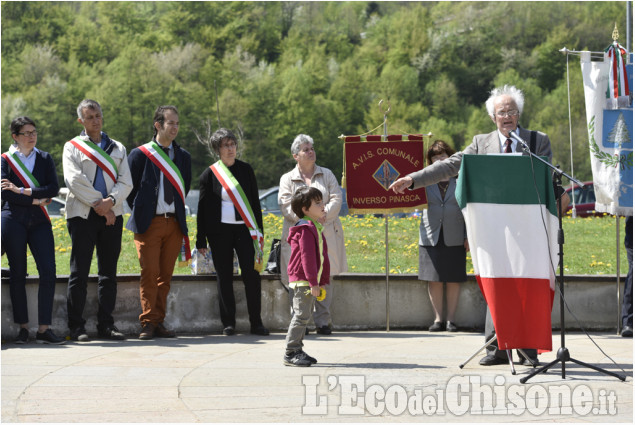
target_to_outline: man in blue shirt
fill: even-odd
[[[102,131],[103,119],[101,106],[95,100],[85,99],[77,107],[78,121],[84,128],[80,135],[65,144],[63,155],[63,167],[65,183],[69,190],[66,202],[67,227],[72,241],[67,299],[68,321],[71,339],[75,341],[88,341],[83,314],[86,301],[88,277],[94,249],[97,248],[98,270],[98,300],[97,331],[100,338],[122,340],[125,336],[115,327],[112,315],[115,305],[117,290],[116,274],[121,245],[123,222],[123,204],[132,188],[132,181],[127,159],[126,148]]]

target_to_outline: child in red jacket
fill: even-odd
[[[306,367],[318,361],[303,351],[303,339],[308,321],[312,312],[315,300],[320,295],[320,287],[329,284],[330,268],[326,241],[322,233],[322,225],[326,217],[321,190],[310,187],[303,187],[298,189],[292,197],[291,205],[293,212],[299,217],[303,217],[289,231],[289,235],[287,240],[291,247],[291,256],[288,264],[289,286],[293,293],[293,315],[286,338],[286,347],[284,362],[285,366],[302,366]]]

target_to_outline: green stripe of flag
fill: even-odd
[[[461,209],[465,207],[467,203],[482,203],[528,205],[539,203],[538,197],[534,184],[534,173],[537,188],[541,196],[540,203],[546,205],[551,214],[556,215],[556,206],[550,169],[543,163],[535,159],[531,161],[529,156],[497,155],[463,155],[455,195]],[[534,171],[532,172],[532,161]]]

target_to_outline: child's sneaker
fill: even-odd
[[[302,350],[301,352],[305,355],[306,359],[310,361],[312,365],[313,364],[316,364],[318,362],[317,359],[309,355],[305,352]]]
[[[307,354],[300,350],[291,354],[285,354],[283,362],[285,366],[310,367],[313,362],[308,358]]]

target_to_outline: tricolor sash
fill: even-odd
[[[114,161],[110,156],[110,155],[103,150],[96,144],[91,141],[86,137],[86,138],[79,136],[68,141],[97,164],[102,171],[115,183],[117,183],[118,169]]]
[[[254,267],[256,271],[261,272],[263,267],[264,251],[264,237],[262,231],[258,227],[252,208],[240,184],[233,175],[226,165],[219,160],[214,164],[210,166],[210,168],[228,194],[232,202],[239,213],[248,229],[253,240],[255,252]]]
[[[5,158],[13,171],[23,183],[24,187],[31,188],[31,189],[40,187],[40,184],[15,153],[10,152],[3,153],[1,156]],[[40,205],[41,210],[42,210],[46,217],[50,220],[48,213],[45,207]]]
[[[185,186],[183,178],[179,169],[164,151],[155,141],[151,141],[139,147],[139,148],[148,158],[152,162],[160,169],[166,179],[170,181],[185,205]],[[179,255],[179,263],[185,263],[190,260],[191,256],[189,236],[186,233],[183,238],[183,242],[181,252]]]
[[[175,189],[184,203],[185,201],[185,185],[180,170],[163,150],[155,141],[152,141],[139,147],[139,148],[161,171],[166,179],[168,179]]]

